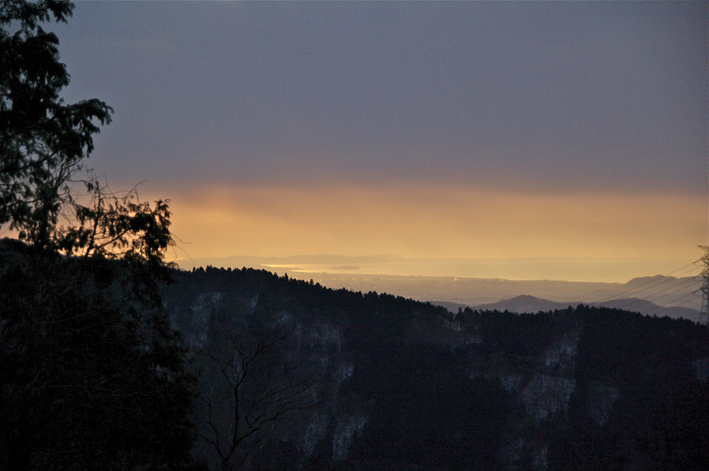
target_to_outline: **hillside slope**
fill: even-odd
[[[465,309],[457,316],[441,307],[383,294],[333,290],[311,283],[256,270],[209,269],[175,273],[176,282],[166,293],[167,308],[195,351],[232,345],[230,360],[242,358],[249,346],[278,339],[278,346],[258,365],[258,381],[242,392],[241,407],[272,381],[279,385],[302,385],[293,391],[300,407],[293,408],[244,441],[236,451],[246,469],[344,469],[348,470],[455,469],[547,470],[576,469],[709,469],[709,431],[709,331],[691,321],[649,317],[618,310],[583,306],[529,315]],[[210,360],[198,355],[195,363],[202,368],[202,396],[208,395],[210,408],[196,413],[221,412],[196,418],[206,439],[210,430],[233,431],[234,394],[225,384],[239,377],[239,369],[224,377]],[[221,462],[213,444],[204,439],[194,453],[214,465]],[[236,417],[243,421],[248,411],[242,409]]]

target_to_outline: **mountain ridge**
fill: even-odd
[[[320,284],[260,270],[228,270],[210,268],[176,274],[176,282],[166,293],[167,308],[188,341],[221,349],[224,334],[239,336],[238,349],[273,330],[285,334],[266,369],[286,367],[285,374],[295,374],[299,385],[314,375],[318,384],[306,396],[322,398],[274,425],[276,432],[251,455],[245,469],[341,469],[345,471],[371,471],[416,469],[451,470],[549,471],[567,469],[616,469],[623,464],[638,469],[707,469],[709,437],[704,426],[709,419],[709,346],[706,328],[688,320],[646,316],[617,309],[582,305],[533,314],[518,314],[496,310],[465,310],[456,316],[443,307],[388,294],[327,288]],[[213,396],[222,387],[212,381],[202,385],[212,406],[230,405],[231,390]],[[212,424],[219,430],[229,430],[228,413],[219,413],[222,422]],[[219,365],[205,363],[204,370],[219,378]],[[217,460],[206,446],[195,452],[211,461]],[[528,295],[517,298],[520,305],[538,300]]]

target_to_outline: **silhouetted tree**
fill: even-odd
[[[0,6],[0,152],[0,225],[8,224],[19,231],[20,238],[40,247],[50,246],[53,232],[65,203],[70,201],[72,179],[81,168],[82,162],[93,150],[93,134],[100,132],[96,122],[103,124],[109,123],[112,109],[100,100],[93,99],[67,105],[60,96],[60,90],[69,83],[69,75],[64,65],[59,61],[58,38],[53,33],[44,31],[41,24],[53,18],[64,22],[72,14],[73,4],[66,0],[44,0],[33,2],[22,0],[4,0]]]
[[[198,436],[211,450],[211,454],[217,458],[211,461],[222,471],[240,470],[254,452],[263,446],[278,423],[294,412],[313,407],[316,403],[316,397],[311,390],[317,385],[319,375],[308,368],[309,355],[305,354],[293,356],[295,350],[291,344],[296,326],[286,320],[274,322],[266,316],[250,316],[228,310],[212,316],[211,323],[205,342],[197,354],[203,367],[202,374],[202,391],[197,403],[197,414]]]
[[[0,470],[177,469],[192,465],[189,453],[192,442],[190,417],[195,379],[185,371],[185,352],[179,335],[171,329],[162,306],[159,285],[169,281],[169,267],[162,256],[171,242],[168,204],[159,200],[154,206],[138,202],[134,191],[121,196],[109,193],[94,180],[84,181],[85,195],[74,191],[75,177],[93,148],[92,136],[99,131],[98,125],[110,122],[111,107],[95,99],[67,105],[60,97],[60,90],[69,83],[69,75],[58,57],[58,38],[41,26],[50,20],[65,21],[72,14],[73,4],[65,0],[3,0],[0,4],[0,223],[17,231],[20,241],[5,238],[0,245]]]

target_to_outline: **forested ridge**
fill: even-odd
[[[187,337],[202,346],[210,343],[210,333],[222,330],[212,321],[242,319],[240,337],[260,318],[259,333],[269,339],[268,327],[286,333],[276,364],[297,363],[297,376],[317,378],[316,386],[308,390],[309,402],[274,425],[261,452],[252,452],[244,464],[254,469],[267,469],[277,461],[279,468],[402,469],[625,469],[636,465],[647,469],[700,469],[706,464],[709,435],[702,424],[709,418],[709,333],[706,328],[687,320],[653,317],[617,310],[584,306],[534,314],[465,310],[454,314],[437,306],[383,294],[336,290],[254,269],[229,270],[210,268],[178,273],[165,298],[174,323]],[[209,457],[209,449],[198,446]]]

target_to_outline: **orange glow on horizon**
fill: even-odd
[[[272,189],[242,188],[205,190],[196,196],[172,198],[173,230],[184,243],[177,243],[191,258],[222,257],[234,255],[283,256],[313,254],[365,255],[389,254],[412,258],[487,259],[573,258],[578,259],[696,259],[696,245],[706,240],[707,215],[706,201],[678,195],[588,195],[508,194],[462,188],[409,188],[392,190],[341,187],[334,189]]]

